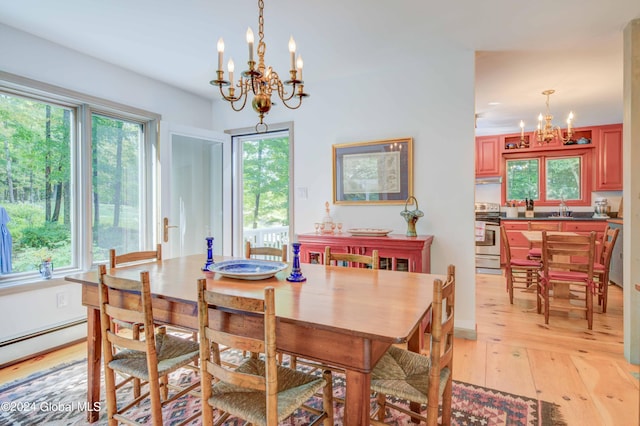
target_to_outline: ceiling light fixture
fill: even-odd
[[[542,91],[542,94],[546,96],[546,116],[540,113],[538,117],[538,122],[537,129],[534,133],[539,144],[548,143],[557,138],[564,143],[570,141],[573,136],[572,122],[574,117],[573,112],[570,112],[566,121],[567,127],[566,137],[564,136],[560,127],[558,126],[554,126],[552,122],[554,116],[550,113],[549,102],[549,96],[556,91],[552,89]],[[524,123],[521,119],[520,123],[521,133],[521,146],[528,144],[524,137]]]
[[[279,98],[286,107],[292,109],[299,108],[304,97],[310,96],[304,90],[304,82],[302,78],[303,61],[300,55],[296,56],[296,45],[292,36],[289,41],[290,63],[290,80],[283,82],[272,68],[265,65],[264,58],[266,47],[263,28],[264,22],[263,12],[264,6],[264,0],[258,0],[259,14],[259,40],[257,49],[258,63],[254,62],[254,37],[251,28],[247,29],[246,38],[249,47],[248,70],[242,72],[239,80],[236,84],[233,77],[234,69],[233,59],[228,61],[229,80],[224,80],[223,61],[224,43],[221,37],[218,42],[218,61],[217,78],[209,83],[219,87],[222,97],[229,102],[234,111],[241,111],[245,106],[250,92],[253,96],[252,105],[254,110],[259,114],[260,122],[255,126],[256,132],[264,132],[268,130],[268,126],[263,121],[264,117],[270,110],[272,105],[271,96],[273,91],[277,92]],[[226,86],[230,86],[226,95],[222,88]],[[290,93],[285,90],[285,85],[292,87]],[[240,91],[236,95],[236,88]]]

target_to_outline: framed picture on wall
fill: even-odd
[[[402,138],[365,142],[333,145],[333,200],[335,204],[404,204],[413,191],[413,181],[412,165],[413,161],[412,138]]]

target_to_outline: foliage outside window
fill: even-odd
[[[238,195],[242,204],[242,226],[239,243],[242,247],[245,241],[250,241],[252,245],[279,247],[289,242],[291,186],[292,182],[291,171],[291,142],[288,129],[264,134],[245,135],[234,138],[234,147],[241,161],[238,165],[238,178],[241,183],[241,191]]]
[[[40,263],[45,260],[53,261],[55,267],[73,265],[71,236],[74,198],[71,192],[71,152],[75,114],[74,109],[50,103],[0,93],[0,140],[2,144],[2,155],[0,159],[0,206],[5,208],[9,221],[5,224],[13,244],[1,253],[3,268],[0,274],[18,273],[38,270]]]
[[[569,157],[571,158],[546,159],[546,200],[563,200],[568,201],[581,199],[581,157]]]
[[[534,157],[530,154],[517,154],[506,157],[505,164],[506,178],[504,196],[506,201],[532,199],[540,205],[556,205],[563,199],[567,202],[574,205],[589,205],[590,201],[591,184],[586,172],[591,163],[590,152],[575,150],[569,155],[565,152],[546,152]]]
[[[151,119],[140,118],[136,111],[132,116],[125,110],[117,110],[118,117],[95,113],[86,115],[82,112],[92,106],[70,100],[60,102],[42,97],[32,98],[29,93],[0,92],[0,206],[6,211],[9,221],[3,225],[11,237],[11,242],[1,254],[0,282],[15,279],[28,280],[38,275],[40,262],[51,261],[55,271],[76,269],[108,259],[108,250],[114,247],[121,251],[139,250],[149,246],[148,235],[153,233],[144,230],[142,225],[153,221],[143,216],[149,211],[143,184],[150,168],[145,163],[145,126]],[[91,155],[85,159],[76,155],[91,148]],[[85,137],[75,129],[92,129]],[[131,116],[131,120],[121,118]]]
[[[523,159],[521,160],[507,160],[506,165],[506,172],[507,200],[522,200],[526,198],[535,200],[539,200],[540,189],[539,184],[539,161],[536,159]]]

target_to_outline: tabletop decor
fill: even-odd
[[[288,264],[283,262],[253,259],[236,259],[219,262],[208,266],[209,271],[216,273],[229,278],[248,280],[260,280],[273,277],[275,274],[287,268]]]
[[[293,257],[293,264],[291,273],[286,279],[291,282],[302,282],[306,281],[306,277],[304,277],[301,271],[300,262],[300,249],[301,243],[292,243]]]
[[[410,196],[406,201],[404,210],[399,214],[407,221],[407,229],[406,236],[413,237],[417,236],[415,225],[420,217],[424,216],[424,214],[418,207],[418,201],[414,196]],[[407,207],[410,201],[415,201],[416,205],[416,210],[408,210]]]
[[[386,236],[394,230],[390,229],[368,228],[352,228],[347,230],[348,233],[354,236]]]
[[[412,138],[400,138],[377,141],[333,145],[333,195],[335,204],[402,204],[412,192]]]
[[[205,263],[201,270],[205,271],[205,272],[210,270],[210,266],[214,264],[215,263],[213,259],[213,243],[214,237],[206,237],[205,239],[207,242],[207,258]]]

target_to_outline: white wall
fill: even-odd
[[[65,88],[160,114],[164,120],[211,130],[211,102],[203,98],[110,64],[1,24],[0,25],[0,70]]]
[[[64,88],[142,109],[162,115],[163,120],[208,129],[212,129],[211,114],[211,101],[128,71],[0,24],[0,70]],[[55,280],[21,288],[0,289],[0,342],[37,332],[86,316],[86,311],[81,305],[80,286]],[[32,340],[0,349],[0,365],[86,335],[86,327],[75,327],[55,335]],[[57,308],[57,294],[61,292],[67,293],[69,304],[61,308]]]
[[[445,274],[448,263],[457,266],[457,297],[456,327],[472,335],[475,331],[475,283],[473,226],[474,174],[474,53],[446,46],[422,53],[413,63],[386,61],[395,67],[381,68],[386,64],[381,61],[380,67],[348,79],[313,81],[306,79],[305,89],[311,95],[299,110],[287,110],[279,103],[267,117],[267,123],[294,121],[295,188],[308,188],[308,200],[299,199],[295,191],[295,233],[314,232],[313,224],[324,216],[324,203],[332,200],[332,144],[366,141],[402,137],[414,137],[414,194],[425,216],[419,220],[416,227],[419,234],[434,234],[431,261],[433,273]],[[400,213],[404,205],[382,206],[353,206],[331,205],[331,213],[335,220],[343,222],[345,229],[352,227],[392,228],[397,233],[406,233],[406,224]],[[248,106],[243,112],[233,112],[225,102],[215,101],[214,106],[214,126],[219,130],[254,127],[258,116]],[[314,62],[307,56],[305,65]]]

